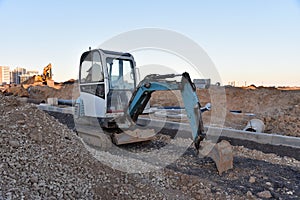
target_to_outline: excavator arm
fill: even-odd
[[[196,92],[196,88],[194,84],[191,80],[189,75],[186,71],[185,73],[178,75],[174,74],[162,75],[155,75],[157,74],[147,76],[143,81],[141,81],[131,98],[128,105],[127,114],[133,122],[137,121],[138,117],[143,111],[148,102],[151,97],[151,95],[154,91],[173,90],[180,90],[187,115],[192,131],[193,140],[196,148],[198,150],[200,146],[200,142],[205,138],[204,129],[201,113],[201,106],[198,98]],[[181,82],[173,81],[168,81],[167,78],[173,78],[181,76]]]
[[[186,72],[180,75],[171,74],[167,75],[149,75],[140,83],[135,91],[132,96],[128,106],[127,113],[126,113],[133,122],[137,121],[138,117],[143,111],[146,105],[151,97],[152,92],[156,91],[167,90],[180,90],[187,115],[192,132],[193,140],[196,149],[198,154],[200,152],[201,155],[211,157],[215,162],[220,175],[225,171],[229,169],[233,168],[233,157],[232,148],[229,142],[224,140],[219,143],[215,144],[208,140],[203,141],[205,137],[203,124],[202,117],[201,113],[208,109],[206,108],[202,109],[198,98],[196,93],[196,89],[194,84],[191,80],[189,74]],[[181,82],[168,81],[165,79],[177,77],[175,76],[181,76]]]

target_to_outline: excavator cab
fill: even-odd
[[[135,90],[137,84],[137,80],[134,57],[128,53],[115,52],[99,49],[95,49],[83,53],[80,60],[79,82],[80,94],[80,104],[81,108],[77,109],[77,115],[99,118],[103,127],[107,127],[112,125],[114,120],[115,119],[124,115],[124,111],[126,108],[134,90]]]

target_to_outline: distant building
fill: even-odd
[[[229,86],[235,87],[236,85],[236,81],[229,81],[228,83],[228,87]]]
[[[196,87],[197,88],[201,88],[199,89],[207,88],[205,89],[209,88],[210,84],[211,86],[211,79],[194,79],[193,81]]]
[[[21,82],[21,78],[20,76],[24,74],[26,74],[26,69],[24,68],[18,68],[14,69],[14,70],[10,72],[10,82],[16,84],[20,84]]]
[[[10,68],[7,66],[0,66],[0,85],[9,84],[10,82]]]
[[[24,74],[20,75],[20,82],[22,83],[32,77],[36,75],[39,75],[39,72],[35,70],[36,71],[27,71],[26,74]]]

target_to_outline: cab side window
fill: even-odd
[[[98,51],[94,51],[90,52],[86,52],[81,58],[80,79],[80,83],[81,83],[80,87],[80,91],[94,95],[104,99],[105,98],[104,77],[100,54]]]

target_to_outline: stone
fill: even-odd
[[[13,147],[14,148],[18,148],[20,146],[19,141],[15,140],[9,140],[9,145]]]
[[[30,133],[30,138],[36,142],[42,142],[42,134],[39,132],[32,132],[34,133]]]
[[[206,193],[205,189],[201,189],[197,191],[197,195],[198,193],[201,197],[201,195],[205,195]]]
[[[189,184],[188,182],[188,187],[192,187],[193,185],[193,183],[191,181]]]
[[[19,120],[18,119],[17,124],[24,125],[25,124],[25,120]]]
[[[272,183],[270,182],[266,182],[266,185],[271,186],[272,186]]]
[[[182,186],[182,189],[184,192],[187,191],[188,187],[186,186]]]
[[[271,192],[266,190],[258,193],[257,192],[257,196],[259,196],[259,197],[268,199],[272,197],[272,194],[270,193]]]
[[[247,191],[246,196],[248,197],[252,197],[253,195],[251,191]]]
[[[256,177],[252,176],[250,176],[249,181],[250,183],[254,183],[256,181]]]
[[[31,182],[34,183],[38,183],[38,177],[36,176],[31,176],[30,179]]]

